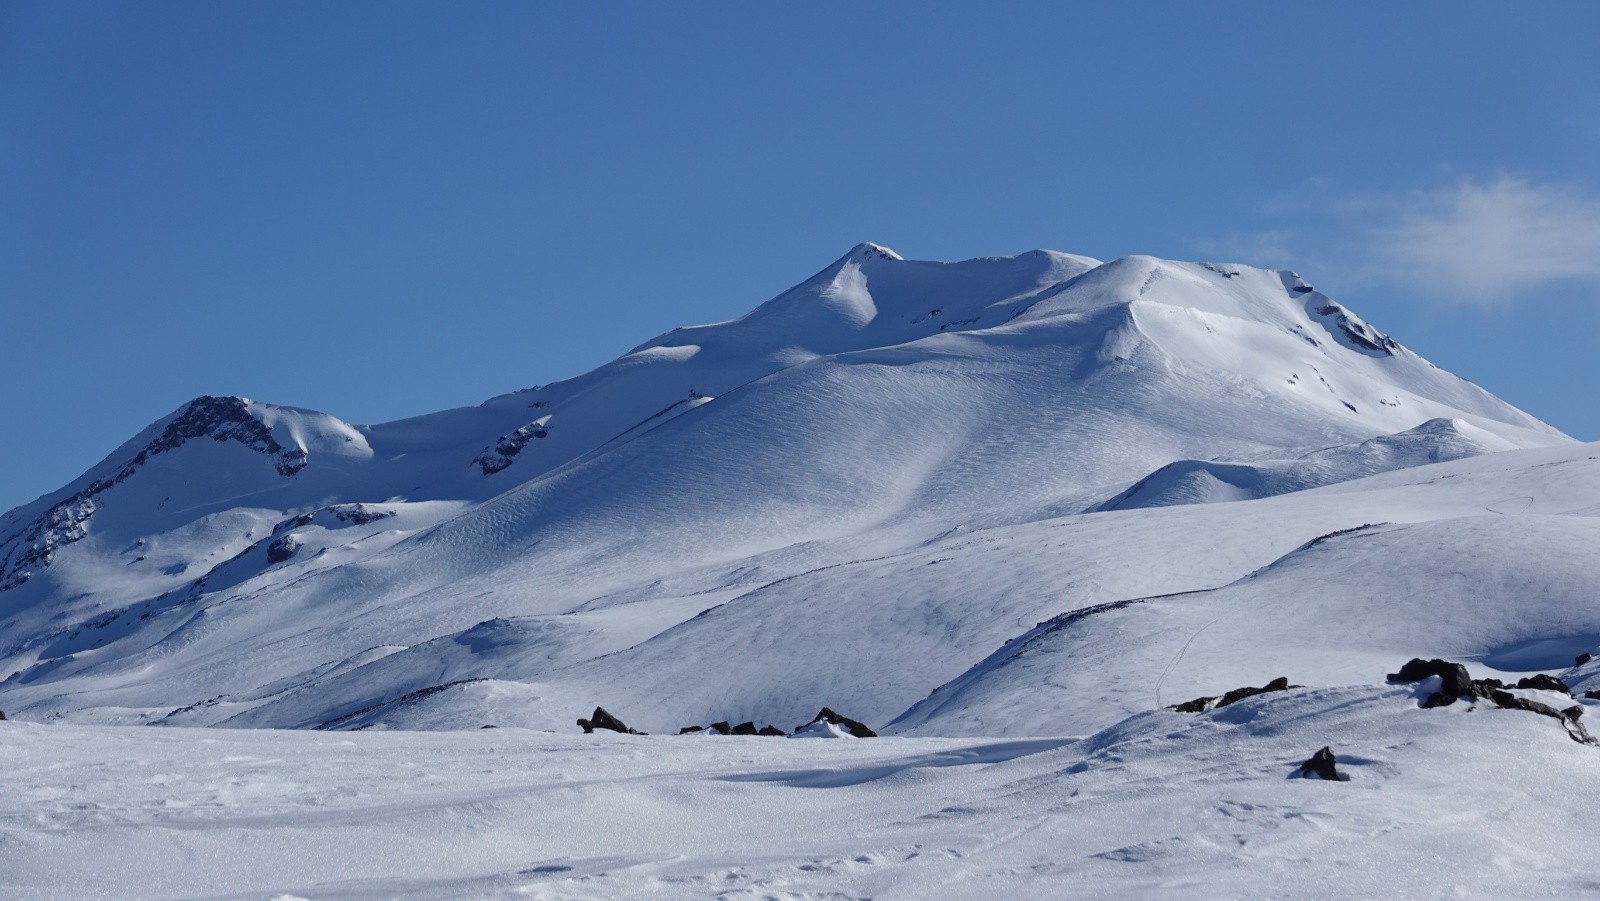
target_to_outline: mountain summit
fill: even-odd
[[[329,415],[235,398],[201,397],[158,421],[71,484],[0,518],[0,703],[9,711],[90,721],[309,726],[372,725],[450,687],[517,707],[519,722],[556,728],[585,691],[652,700],[688,722],[735,716],[784,723],[830,701],[808,691],[864,699],[868,670],[834,665],[828,677],[793,678],[815,647],[754,612],[784,596],[784,629],[818,628],[806,611],[819,601],[775,588],[803,576],[1044,523],[1103,523],[1157,508],[1259,498],[1487,452],[1570,444],[1559,432],[1420,357],[1293,273],[1131,256],[1108,262],[1046,250],[950,263],[907,260],[881,246],[862,243],[820,272],[733,321],[674,329],[581,376],[496,397],[480,405],[360,428]],[[1026,627],[1049,604],[991,598],[923,620],[907,598],[815,612],[843,631],[826,653],[875,653],[891,675],[873,671],[874,712],[898,713]],[[1217,559],[1186,573],[1098,582],[1114,595],[1239,577],[1264,551],[1219,548]],[[670,702],[649,685],[713,650],[742,685],[685,683]],[[944,640],[873,646],[870,628],[940,629]],[[949,570],[950,587],[978,578]]]

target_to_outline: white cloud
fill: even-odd
[[[1504,176],[1490,183],[1463,182],[1453,189],[1419,196],[1400,213],[1397,224],[1376,231],[1374,254],[1384,262],[1383,269],[1427,285],[1435,293],[1480,302],[1508,299],[1523,290],[1565,280],[1600,280],[1600,203],[1579,194]]]

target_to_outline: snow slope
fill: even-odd
[[[1565,896],[1592,893],[1595,746],[1576,743],[1556,719],[1478,704],[1421,709],[1438,680],[1391,687],[1383,678],[1413,656],[1462,660],[1477,677],[1559,674],[1581,697],[1527,688],[1528,698],[1594,713],[1600,650],[1600,445],[1578,443],[1421,359],[1291,273],[1130,257],[1105,263],[1048,251],[951,263],[909,261],[866,244],[740,319],[663,334],[591,373],[450,411],[374,426],[238,398],[201,397],[157,422],[70,485],[0,517],[0,736],[0,894],[22,897],[998,897]],[[817,741],[669,734],[722,719],[797,728],[826,705],[878,728],[884,738]],[[1194,715],[1169,705],[1281,676],[1299,686]],[[573,721],[599,704],[650,735],[578,734]],[[1300,778],[1299,762],[1331,745],[1346,781]]]
[[[1299,490],[1422,463],[1520,447],[1581,455],[1560,433],[1421,359],[1291,273],[1130,257],[1106,263],[1047,251],[953,263],[910,262],[866,244],[738,320],[672,331],[587,374],[465,408],[378,426],[351,426],[330,416],[230,398],[202,398],[155,424],[78,481],[0,520],[0,707],[26,718],[232,726],[478,726],[485,720],[561,729],[598,701],[627,708],[652,730],[731,717],[793,725],[826,703],[883,724],[1041,621],[1088,604],[1225,586],[1321,534],[1374,519],[1438,519],[1481,501],[1443,488],[1400,513],[1376,495],[1334,504]],[[1272,496],[1261,508],[1212,501]]]

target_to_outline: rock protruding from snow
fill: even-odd
[[[1386,676],[1388,682],[1416,682],[1432,677],[1441,678],[1441,688],[1424,700],[1422,707],[1448,706],[1462,696],[1473,693],[1473,681],[1464,665],[1437,658],[1427,660],[1413,658],[1401,667],[1399,671]]]
[[[693,725],[680,728],[678,735],[693,734],[713,734],[725,736],[783,736],[787,734],[781,730],[769,724],[758,729],[753,721],[747,721],[731,726],[728,721],[719,721],[706,726]]]
[[[1176,705],[1172,705],[1168,708],[1178,712],[1195,713],[1218,709],[1228,706],[1240,700],[1260,694],[1284,691],[1302,686],[1291,685],[1286,677],[1279,677],[1260,687],[1247,686],[1234,689],[1220,696],[1203,696]]]
[[[597,729],[607,730],[625,734],[631,734],[640,735],[645,734],[629,727],[602,707],[597,706],[591,716],[587,719],[581,718],[575,723],[582,728],[585,734],[593,733]]]
[[[854,738],[853,734],[843,727],[830,722],[819,720],[801,727],[788,737],[797,739],[826,738]]]
[[[1584,726],[1579,720],[1583,713],[1583,708],[1577,704],[1561,710],[1544,703],[1515,695],[1508,691],[1499,689],[1489,689],[1487,694],[1489,699],[1498,707],[1505,709],[1523,710],[1554,718],[1560,722],[1573,740],[1582,744],[1591,745],[1600,744],[1589,734]]]
[[[300,541],[293,532],[274,538],[268,545],[266,552],[266,557],[269,564],[283,563],[293,557],[300,547]]]
[[[19,536],[11,541],[0,560],[0,592],[25,583],[37,568],[49,565],[58,549],[86,537],[88,523],[96,511],[96,497],[128,479],[152,457],[175,450],[190,440],[206,437],[218,442],[235,442],[260,453],[275,457],[274,467],[281,476],[293,476],[307,465],[308,455],[303,446],[285,447],[252,411],[249,401],[239,397],[203,396],[187,403],[170,417],[162,431],[122,465],[51,506]]]
[[[1330,746],[1324,746],[1311,757],[1302,763],[1299,768],[1299,774],[1303,777],[1314,775],[1329,781],[1343,781],[1344,777],[1336,769],[1337,758]]]
[[[515,458],[531,441],[548,437],[547,421],[550,417],[544,417],[498,438],[492,449],[487,448],[471,462],[478,465],[485,476],[499,472],[510,466]]]
[[[819,723],[827,723],[840,728],[857,738],[877,737],[877,733],[861,722],[837,713],[828,707],[823,707],[811,721],[796,728],[795,733],[798,734],[809,727]]]
[[[1524,677],[1518,681],[1516,688],[1523,689],[1533,689],[1557,692],[1571,696],[1572,692],[1570,687],[1561,678],[1542,673],[1527,677]]]

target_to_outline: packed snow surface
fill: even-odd
[[[0,772],[0,894],[33,898],[619,898],[775,898],[1216,897],[1575,897],[1598,889],[1591,865],[1600,845],[1589,822],[1600,796],[1593,774],[1600,750],[1571,742],[1552,720],[1528,713],[1478,708],[1419,709],[1411,689],[1370,687],[1317,688],[1252,698],[1211,714],[1148,712],[1084,737],[800,741],[777,738],[563,735],[524,731],[340,733],[10,725],[3,732],[9,765]],[[1346,782],[1299,777],[1299,763],[1331,743]]]

